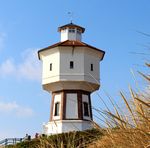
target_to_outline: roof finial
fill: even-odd
[[[70,20],[71,24],[73,21],[73,12],[68,12],[68,13]]]

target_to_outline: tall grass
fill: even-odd
[[[105,117],[107,124],[112,126],[108,126],[103,134],[105,135],[100,139],[93,143],[89,145],[89,148],[140,148],[150,148],[150,76],[142,73],[140,71],[140,75],[149,83],[147,83],[148,87],[147,91],[139,92],[133,91],[133,90],[130,86],[129,89],[130,99],[125,96],[123,92],[120,92],[120,98],[123,100],[126,107],[127,114],[125,113],[122,114],[122,111],[118,106],[114,105],[113,101],[111,99],[112,106],[114,107],[115,113],[108,110],[104,111],[103,113]],[[146,64],[150,69],[150,64],[146,63]]]
[[[98,130],[92,129],[94,130],[89,130],[82,132],[72,132],[60,134],[42,138],[39,139],[40,142],[38,147],[41,148],[41,147],[44,148],[48,148],[46,147],[51,148],[77,148],[77,147],[79,148],[84,147],[90,143],[94,141],[99,139],[102,135],[102,133]]]
[[[120,97],[123,101],[126,109],[122,109],[121,105],[117,105],[113,99],[107,94],[107,96],[111,103],[113,108],[114,108],[114,112],[112,112],[104,101],[103,101],[106,106],[106,110],[99,109],[95,109],[99,116],[98,118],[108,127],[102,129],[100,126],[93,122],[93,126],[95,126],[95,130],[91,130],[82,132],[74,132],[62,134],[55,135],[47,137],[42,137],[31,141],[27,141],[11,147],[16,148],[85,148],[83,147],[92,148],[150,148],[150,76],[140,72],[140,74],[147,82],[148,86],[146,91],[140,92],[135,91],[129,86],[129,92],[130,96],[129,98],[122,92],[120,92]],[[150,68],[150,64],[146,63],[146,67]],[[126,112],[122,111],[126,110]]]
[[[94,141],[98,140],[99,138],[103,136],[102,132],[99,131],[101,130],[94,129],[90,129],[92,130],[87,130],[83,132],[79,131],[59,134],[48,136],[42,136],[38,138],[34,139],[33,139],[30,141],[26,141],[19,143],[15,145],[11,145],[6,147],[9,148],[78,148],[76,147],[81,148],[85,147]]]

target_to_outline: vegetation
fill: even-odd
[[[115,106],[112,100],[112,102],[113,108],[114,106],[115,113],[113,113],[108,110],[102,113],[105,118],[105,123],[106,123],[108,127],[105,132],[104,136],[100,139],[94,142],[87,147],[92,148],[121,148],[150,148],[150,76],[142,73],[140,73],[142,76],[147,82],[147,86],[146,91],[140,92],[136,92],[131,89],[133,88],[129,88],[130,94],[130,99],[127,99],[124,94],[120,91],[121,98],[126,106],[126,109],[127,113],[124,113],[116,104]],[[150,63],[145,65],[149,67],[147,68],[150,68]]]
[[[100,136],[101,138],[103,134],[99,130],[93,129],[92,130],[88,130],[83,132],[77,131],[79,132],[72,132],[60,134],[48,136],[42,136],[36,139],[34,139],[30,141],[26,141],[19,143],[18,144],[13,146],[13,145],[8,146],[7,148],[71,148],[82,147],[86,147],[86,145],[96,140],[100,139]]]
[[[110,98],[109,98],[115,111],[115,112],[110,111],[109,108],[105,111],[99,110],[97,108],[97,112],[103,117],[103,121],[108,128],[103,129],[94,123],[95,129],[82,132],[73,132],[62,134],[55,135],[47,137],[41,137],[37,139],[33,139],[32,141],[25,141],[14,146],[8,146],[8,148],[77,148],[75,147],[81,148],[85,147],[92,148],[149,148],[150,146],[150,76],[142,73],[139,74],[147,81],[147,89],[144,91],[135,91],[129,86],[130,98],[126,97],[123,92],[120,92],[121,99],[123,100],[126,107],[126,112],[122,111],[118,105],[116,105],[114,101]],[[150,64],[145,63],[147,67],[150,68]]]

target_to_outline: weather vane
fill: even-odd
[[[68,12],[68,13],[70,20],[71,24],[73,21],[73,12]]]

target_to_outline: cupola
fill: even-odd
[[[61,42],[68,40],[70,40],[81,41],[82,39],[82,32],[83,34],[85,30],[86,29],[82,27],[72,23],[73,22],[70,23],[59,27],[58,30],[60,32],[61,36]]]

